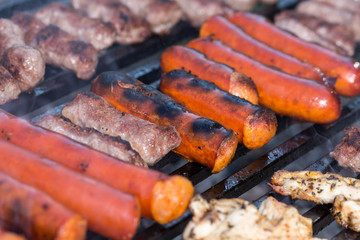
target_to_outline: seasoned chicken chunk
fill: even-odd
[[[358,127],[352,127],[344,130],[345,134],[345,136],[341,141],[329,155],[337,161],[338,161],[339,165],[343,167],[348,167],[357,172],[360,172],[360,128]]]
[[[349,200],[342,195],[337,195],[335,199],[333,207],[331,211],[334,217],[338,224],[346,228],[349,228],[355,231],[360,232],[360,201],[358,200]]]
[[[295,198],[312,201],[322,204],[326,204],[333,203],[336,196],[341,195],[350,200],[360,200],[360,180],[353,178],[342,177],[341,175],[330,173],[324,174],[318,171],[298,171],[292,172],[281,170],[276,172],[272,177],[270,186],[277,192],[283,195],[289,195],[293,198]]]
[[[300,239],[307,240],[312,239],[312,223],[311,219],[305,218],[298,213],[297,209],[280,202],[271,197],[267,198],[261,205],[259,210],[248,201],[241,199],[223,199],[207,201],[197,194],[191,202],[189,208],[193,215],[193,219],[188,223],[183,234],[183,240],[227,240],[234,239],[251,240]]]
[[[68,137],[83,144],[87,145],[95,149],[108,154],[120,160],[125,161],[138,166],[147,167],[147,165],[137,152],[133,150],[128,142],[123,140],[118,137],[112,137],[108,135],[103,134],[93,129],[87,128],[82,128],[74,124],[68,120],[63,118],[59,115],[46,115],[36,122],[38,125],[49,130],[59,133]]]

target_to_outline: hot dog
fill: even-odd
[[[157,171],[135,166],[118,160],[73,141],[66,137],[52,132],[36,126],[25,120],[13,116],[1,110],[0,111],[0,138],[30,150],[31,151],[60,163],[74,170],[99,180],[121,191],[136,195],[139,199],[141,207],[141,215],[155,220],[160,223],[167,223],[181,216],[186,210],[194,190],[192,184],[187,179],[180,176],[168,176]]]
[[[237,51],[244,53],[244,54],[253,58],[266,65],[272,66],[290,74],[305,78],[313,79],[321,82],[323,78],[323,74],[317,68],[310,64],[288,55],[265,44],[250,36],[241,29],[224,17],[220,16],[214,16],[206,21],[202,26],[200,30],[200,37],[206,37],[210,36],[213,38],[218,39]]]
[[[243,143],[247,148],[252,149],[260,148],[269,141],[275,135],[277,127],[277,122],[275,114],[270,110],[251,103],[243,99],[230,94],[220,89],[214,84],[197,78],[193,75],[183,70],[174,70],[162,75],[160,85],[160,90],[183,104],[191,110],[199,114],[222,124],[226,127],[235,131],[238,135],[239,143]]]
[[[269,22],[264,17],[248,13],[238,13],[229,18],[229,20],[242,28],[246,32],[253,37],[276,49],[278,49],[290,55],[310,63],[320,68],[326,75],[337,78],[335,85],[335,89],[339,94],[350,97],[358,95],[360,92],[360,63],[350,58],[339,55],[331,51],[314,44],[302,40],[278,28]]]
[[[183,69],[196,75],[200,78],[214,83],[222,89],[229,92],[234,95],[245,99],[254,104],[258,104],[258,94],[253,81],[243,74],[235,71],[230,67],[210,60],[204,55],[191,49],[184,51],[182,47],[174,46],[165,50],[162,55],[160,61],[161,68],[163,72],[168,72],[177,69]]]
[[[335,92],[329,88],[315,81],[311,81],[291,75],[280,72],[264,65],[259,62],[248,57],[243,54],[234,51],[217,40],[206,39],[195,39],[187,45],[194,48],[207,55],[209,58],[232,66],[238,70],[243,72],[253,79],[259,92],[259,103],[263,106],[267,107],[280,114],[307,121],[318,123],[328,123],[336,120],[341,115],[341,107],[340,100]]]
[[[127,75],[117,72],[106,72],[99,75],[93,82],[90,90],[103,97],[112,105],[120,111],[128,113],[144,119],[162,126],[174,126],[179,133],[182,139],[181,145],[173,150],[183,156],[188,160],[197,162],[210,168],[212,172],[219,172],[229,163],[234,155],[238,142],[237,137],[233,130],[228,130],[220,124],[209,119],[200,116],[192,112],[179,103],[150,86],[146,85]]]
[[[43,191],[55,200],[67,207],[71,210],[78,213],[88,221],[90,229],[107,237],[115,239],[131,239],[136,232],[139,222],[140,212],[138,200],[135,196],[123,193],[100,182],[75,172],[55,162],[42,157],[34,153],[6,141],[0,139],[0,150],[2,158],[7,160],[0,161],[0,172],[3,172],[19,181]]]
[[[32,187],[26,185],[0,172],[0,220],[6,229],[19,230],[29,238],[31,239],[44,240],[51,240],[55,239],[60,240],[81,240],[85,238],[87,227],[86,220],[71,211],[42,192]]]

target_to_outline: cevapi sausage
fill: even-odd
[[[193,75],[183,70],[174,70],[162,75],[160,83],[160,90],[174,99],[185,105],[189,109],[203,116],[218,122],[222,124],[226,127],[235,131],[238,135],[239,143],[243,143],[247,148],[252,149],[260,148],[269,141],[275,135],[277,127],[277,120],[275,114],[270,110],[257,105],[254,105],[243,99],[235,96],[219,88],[214,84],[197,78]]]
[[[334,91],[320,83],[280,72],[264,65],[259,62],[248,57],[238,52],[234,52],[231,48],[223,44],[219,40],[205,39],[195,39],[187,45],[205,54],[211,59],[233,66],[237,70],[243,72],[253,79],[259,92],[259,103],[263,106],[267,107],[280,114],[307,121],[318,123],[328,123],[336,120],[341,115],[341,107],[340,100]]]
[[[77,77],[85,80],[90,78],[95,73],[98,61],[98,54],[95,48],[90,44],[83,42],[63,31],[59,28],[53,25],[46,25],[38,19],[28,13],[18,12],[13,15],[11,19],[22,28],[25,33],[24,38],[26,44],[39,50],[46,63],[51,64],[74,71]]]
[[[183,177],[179,176],[168,176],[157,171],[135,166],[118,160],[74,141],[64,136],[44,129],[34,125],[27,121],[0,110],[0,139],[8,141],[50,159],[60,163],[74,170],[99,180],[117,189],[138,196],[141,207],[141,215],[155,220],[160,223],[167,223],[181,216],[186,210],[194,190],[190,181]]]
[[[88,222],[90,229],[104,236],[115,239],[131,239],[134,235],[138,227],[140,215],[140,210],[138,201],[136,197],[132,195],[126,194],[100,182],[73,171],[55,162],[42,157],[36,154],[11,143],[5,140],[0,140],[0,151],[3,160],[0,163],[0,172],[3,172],[17,180],[42,191],[71,210],[78,213],[85,218]]]
[[[266,65],[268,65],[281,70],[287,73],[305,78],[313,79],[321,82],[323,78],[323,74],[315,66],[288,55],[261,42],[247,34],[240,28],[224,17],[220,16],[214,16],[206,21],[202,26],[200,30],[200,37],[211,37],[222,41],[235,50],[243,53],[248,56],[253,58]]]
[[[19,230],[29,238],[31,239],[44,240],[51,240],[55,239],[60,240],[80,240],[85,239],[87,224],[86,220],[79,215],[71,211],[44,193],[35,188],[26,185],[0,172],[0,220],[4,228],[12,230]]]
[[[210,168],[212,172],[219,172],[230,162],[234,154],[238,144],[238,140],[234,131],[227,129],[220,124],[209,119],[200,116],[192,112],[179,103],[148,85],[144,84],[129,76],[118,72],[106,72],[99,75],[92,83],[91,91],[103,97],[112,105],[120,111],[128,113],[144,119],[162,126],[174,126],[179,133],[182,139],[181,145],[173,150],[183,156],[188,160],[197,162]]]
[[[335,85],[335,89],[339,94],[350,97],[360,94],[360,63],[348,57],[342,56],[324,48],[302,40],[278,28],[269,22],[263,17],[258,15],[247,13],[238,13],[229,18],[230,21],[239,26],[246,32],[253,37],[276,49],[283,51],[283,52],[319,67],[326,75],[337,78]]]
[[[163,72],[168,72],[172,70],[181,69],[188,71],[202,79],[214,83],[222,89],[234,95],[245,99],[254,104],[258,104],[259,98],[256,87],[253,81],[242,73],[234,71],[231,67],[213,61],[209,59],[203,54],[192,49],[181,46],[172,46],[164,51],[160,60],[160,65]]]

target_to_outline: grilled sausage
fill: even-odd
[[[115,27],[116,35],[116,41],[121,44],[131,44],[141,42],[151,35],[150,28],[147,22],[131,13],[129,9],[124,5],[119,2],[119,0],[70,0],[74,8],[84,13],[88,16],[92,18],[96,18],[100,19],[105,22],[110,22]]]
[[[5,140],[0,140],[0,150],[2,158],[7,161],[0,161],[0,172],[3,172],[19,181],[43,191],[55,200],[84,217],[88,222],[90,229],[107,237],[115,239],[131,239],[135,233],[139,224],[140,210],[137,198],[135,196],[123,193],[100,182],[73,171],[53,161],[44,158],[34,153],[13,144]]]
[[[0,240],[25,240],[27,239],[23,236],[15,233],[9,232],[1,228],[0,229]]]
[[[12,100],[17,99],[21,92],[21,90],[17,82],[8,71],[8,70],[1,65],[0,66],[0,104],[3,104],[7,102]]]
[[[206,37],[210,36],[213,38],[218,39],[225,43],[233,49],[253,58],[262,63],[281,70],[287,73],[301,77],[322,81],[323,77],[319,70],[312,65],[295,58],[273,48],[257,40],[246,33],[227,19],[221,16],[215,16],[206,21],[202,26],[200,30],[200,37]]]
[[[74,213],[45,194],[37,189],[26,185],[0,172],[0,220],[4,228],[14,230],[19,230],[29,238],[31,239],[44,240],[51,240],[55,239],[60,240],[80,240],[85,239],[87,221],[80,216]]]
[[[87,93],[78,94],[74,100],[64,106],[61,112],[62,115],[81,127],[93,128],[100,132],[111,136],[118,137],[130,143],[131,147],[137,151],[145,162],[150,165],[154,164],[162,158],[173,149],[179,146],[181,139],[179,134],[174,127],[170,126],[164,127],[125,113],[120,112],[112,106],[104,99],[91,92],[85,92]]]
[[[162,55],[160,61],[160,65],[163,72],[167,72],[178,69],[183,69],[192,73],[200,78],[210,82],[212,82],[222,89],[234,95],[245,99],[254,104],[258,104],[259,98],[256,87],[252,80],[243,74],[235,71],[230,67],[213,61],[209,59],[203,54],[193,49],[182,46],[174,46],[165,50]]]
[[[7,69],[17,82],[22,91],[29,91],[31,90],[42,81],[45,73],[45,62],[41,55],[39,51],[31,47],[25,45],[24,38],[24,34],[20,27],[10,20],[8,19],[0,19],[0,57],[2,65]]]
[[[55,2],[41,9],[36,12],[35,17],[39,19],[47,25],[51,24],[55,25],[64,31],[74,36],[83,41],[91,44],[98,50],[102,50],[111,46],[115,41],[115,30],[112,24],[104,23],[98,19],[92,19],[82,15],[81,13],[70,6],[65,4]]]
[[[17,12],[12,16],[12,20],[22,28],[25,33],[25,43],[39,50],[41,53],[46,63],[51,64],[68,69],[73,70],[78,78],[83,79],[89,79],[95,72],[98,61],[98,57],[96,49],[91,45],[77,39],[53,25],[46,25],[42,22],[31,15],[26,13]]]
[[[254,80],[259,93],[259,103],[262,105],[271,109],[277,113],[299,119],[317,123],[328,123],[336,120],[341,115],[341,107],[340,100],[334,91],[319,83],[280,72],[264,65],[259,62],[233,50],[220,42],[221,41],[213,40],[208,39],[197,39],[192,41],[188,45],[202,52],[211,59],[230,65],[240,71],[242,71]]]
[[[89,146],[100,151],[108,154],[121,160],[134,164],[138,166],[147,167],[147,165],[137,152],[131,148],[130,144],[118,137],[112,137],[108,135],[103,134],[99,132],[94,129],[88,128],[82,128],[74,124],[70,121],[60,116],[61,115],[52,114],[50,115],[44,115],[41,119],[37,121],[37,125],[50,130],[64,135],[74,140]]]
[[[275,135],[277,127],[277,122],[275,114],[270,110],[251,103],[243,99],[230,94],[220,89],[214,84],[197,78],[193,75],[182,70],[174,70],[162,75],[160,85],[160,90],[174,99],[185,105],[189,109],[203,116],[218,122],[222,124],[226,127],[235,131],[238,135],[239,143],[243,143],[247,148],[252,149],[260,148],[269,141]]]
[[[250,35],[274,48],[278,49],[288,54],[315,65],[321,69],[326,75],[337,78],[335,85],[335,89],[339,94],[350,97],[360,94],[360,63],[353,60],[354,59],[339,55],[331,51],[311,43],[302,40],[276,27],[267,21],[266,18],[254,14],[246,13],[239,13],[232,16],[229,21],[231,21],[239,26]]]
[[[200,116],[192,112],[166,95],[159,92],[152,87],[144,84],[137,80],[119,72],[106,72],[101,74],[93,81],[91,90],[104,98],[112,105],[120,111],[126,112],[162,126],[174,126],[180,134],[182,141],[180,146],[173,150],[190,161],[194,161],[210,168],[212,172],[219,172],[229,163],[234,155],[238,141],[236,134],[231,130],[227,129],[218,123]]]
[[[165,34],[169,33],[172,27],[180,21],[183,14],[182,10],[176,2],[172,0],[162,1],[164,0],[120,0],[123,4],[127,6],[133,13],[140,17],[144,18],[150,25],[151,29],[154,33],[161,34]]]
[[[135,166],[118,160],[76,142],[66,137],[36,126],[25,120],[20,119],[0,110],[0,138],[60,163],[76,171],[99,180],[117,189],[137,196],[140,202],[141,208],[141,215],[155,220],[160,223],[167,223],[181,216],[186,210],[194,190],[190,181],[183,177],[179,176],[168,176],[157,171]],[[100,217],[99,221],[103,221]]]

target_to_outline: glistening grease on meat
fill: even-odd
[[[133,150],[128,142],[123,140],[119,137],[112,137],[108,135],[103,134],[91,128],[82,128],[74,124],[68,120],[64,118],[59,115],[46,115],[36,122],[38,125],[45,128],[64,135],[74,140],[87,145],[102,152],[106,153],[123,161],[125,161],[138,166],[147,167],[147,165],[137,152]]]
[[[34,48],[26,45],[24,41],[24,33],[20,27],[11,20],[2,18],[0,21],[0,62],[12,75],[17,82],[22,91],[30,91],[37,85],[42,81],[45,73],[45,62],[40,52]]]
[[[147,164],[152,165],[158,161],[174,148],[178,147],[181,141],[179,134],[173,126],[159,126],[155,124],[117,110],[102,98],[90,92],[79,94],[74,100],[63,107],[61,114],[72,121],[72,122],[81,127],[93,128],[102,133],[121,138],[130,143],[131,147],[137,151]]]
[[[218,172],[225,168],[233,157],[238,144],[238,140],[235,132],[226,128],[219,123],[203,117],[194,113],[168,96],[156,90],[156,89],[120,72],[104,72],[95,79],[92,84],[91,91],[101,96],[117,109],[157,124],[161,126],[174,126],[179,133],[182,140],[179,146],[172,151],[176,152],[185,157],[185,159],[199,163],[210,168],[213,173]]]
[[[39,19],[47,25],[52,24],[57,26],[64,31],[78,38],[83,41],[91,44],[98,50],[102,50],[111,46],[115,41],[115,30],[111,23],[104,23],[98,19],[92,19],[88,17],[82,15],[81,12],[65,4],[59,3],[56,2],[46,6],[36,12],[35,17]]]
[[[79,79],[89,79],[95,72],[98,61],[98,55],[96,49],[91,45],[79,40],[76,38],[63,31],[59,28],[53,25],[46,25],[38,19],[27,13],[18,12],[12,16],[12,20],[22,28],[25,33],[25,43],[39,50],[41,53],[46,63],[74,71]]]

